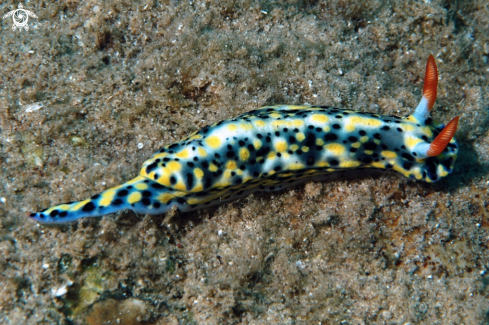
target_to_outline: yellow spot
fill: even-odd
[[[248,149],[244,148],[240,148],[239,152],[239,156],[242,161],[247,161],[249,159],[250,153]]]
[[[348,132],[354,132],[355,130],[355,124],[349,123],[348,123],[344,125],[344,129]]]
[[[321,123],[323,124],[328,122],[329,120],[330,119],[326,116],[322,114],[315,114],[311,116],[311,120],[315,122]]]
[[[111,203],[113,198],[115,194],[115,191],[113,190],[109,190],[107,191],[106,191],[101,194],[101,198],[99,202],[99,204],[103,206],[107,206]]]
[[[318,168],[319,167],[329,167],[329,164],[326,162],[320,162],[316,164]]]
[[[397,153],[396,153],[392,151],[382,151],[381,154],[383,157],[390,159],[393,159],[397,157]]]
[[[385,168],[384,164],[380,162],[371,162],[371,163],[367,165],[371,166],[375,168],[379,168],[380,169]]]
[[[303,169],[304,167],[304,165],[300,163],[292,163],[289,165],[289,169],[292,170],[296,170]]]
[[[202,136],[200,135],[192,135],[189,139],[189,140],[193,140],[202,138]]]
[[[189,154],[188,149],[185,149],[181,151],[180,152],[175,154],[176,157],[186,159],[184,158],[188,158]]]
[[[266,125],[267,124],[263,121],[259,120],[255,121],[254,120],[254,124],[258,127],[265,127]]]
[[[350,161],[346,161],[340,162],[339,167],[344,168],[355,168],[361,165],[361,163],[357,161],[349,160]]]
[[[290,146],[290,149],[293,151],[295,151],[299,149],[299,146],[296,144],[294,144]]]
[[[249,131],[251,131],[253,129],[252,125],[251,125],[247,123],[243,123],[239,124],[239,127],[244,130]]]
[[[375,144],[380,145],[381,141],[377,139],[372,140],[375,142],[373,143],[377,143]]]
[[[237,165],[235,161],[230,160],[226,165],[226,168],[232,170],[236,169],[237,167]]]
[[[132,204],[140,201],[142,197],[142,194],[139,192],[133,192],[128,196],[127,200],[129,204]]]
[[[215,164],[211,163],[209,166],[209,171],[214,172],[215,172],[219,169],[218,168]]]
[[[409,148],[413,148],[419,143],[423,141],[424,140],[420,140],[422,139],[412,137],[408,137],[405,141],[408,147]]]
[[[361,145],[361,143],[359,142],[354,142],[356,143],[352,143],[351,145],[353,148],[357,148],[358,149]]]
[[[316,144],[317,146],[321,146],[324,145],[324,141],[320,138],[317,138],[316,140]]]
[[[328,132],[332,129],[328,126],[324,126],[326,127],[323,127],[323,131],[326,132]]]
[[[201,147],[199,147],[198,150],[199,154],[201,158],[205,158],[207,156],[207,152]]]
[[[330,143],[332,144],[325,145],[324,148],[334,154],[334,156],[338,157],[343,155],[345,151],[345,147],[343,145],[335,143]]]
[[[267,159],[271,159],[270,160],[275,158],[276,157],[276,153],[272,151],[272,152],[269,153],[267,157]]]
[[[305,146],[303,146],[302,149],[303,152],[308,152],[309,151],[309,147]]]
[[[368,141],[369,137],[368,139],[368,136],[362,136],[364,137],[360,137],[360,142],[364,143]]]
[[[199,168],[195,168],[194,171],[194,175],[195,175],[197,179],[202,179],[204,175],[204,172]]]
[[[145,190],[149,187],[144,183],[139,183],[133,186],[135,187],[135,188],[139,190]]]
[[[279,141],[275,143],[275,148],[277,152],[283,152],[287,150],[287,143],[284,141]]]
[[[415,129],[413,125],[409,124],[403,124],[402,127],[405,132],[413,132]]]
[[[283,160],[284,159],[288,159],[290,156],[288,152],[286,152],[282,153]]]
[[[372,155],[373,153],[373,151],[371,150],[365,150],[364,153],[368,155]]]
[[[378,128],[382,126],[382,121],[377,119],[367,117],[357,116],[350,116],[346,118],[345,124],[344,126],[346,131],[351,132],[355,131],[355,127],[359,126],[371,128]]]
[[[272,118],[279,118],[282,116],[280,114],[276,113],[272,113],[268,115]]]
[[[175,196],[169,193],[162,193],[164,194],[160,194],[157,198],[158,201],[164,204],[168,203],[168,201],[169,201],[175,197]]]
[[[186,191],[187,189],[186,185],[184,184],[182,180],[180,180],[172,187],[175,189],[182,191]]]
[[[262,145],[262,142],[260,141],[261,140],[255,139],[253,143],[254,146],[256,150],[260,149]]]
[[[414,176],[415,174],[416,179],[420,180],[422,179],[422,175],[419,169],[420,168],[416,168],[414,171]],[[442,177],[447,175],[441,175]]]
[[[210,147],[216,149],[220,147],[221,145],[221,140],[216,136],[209,136],[205,141],[206,144]]]
[[[72,210],[78,210],[84,206],[84,205],[90,201],[90,199],[85,199],[87,200],[81,201],[73,206],[71,209]]]
[[[180,171],[182,166],[181,165],[179,162],[174,161],[170,161],[169,163],[168,161],[167,168],[172,172],[176,172]]]
[[[294,120],[292,123],[292,126],[296,127],[300,127],[304,125],[304,121],[297,119],[298,120]]]
[[[195,204],[204,203],[200,200],[202,199],[196,198],[188,198],[187,201],[187,203],[191,205]]]
[[[297,133],[296,138],[299,142],[303,141],[305,139],[305,135],[301,132],[299,133]]]
[[[237,127],[235,124],[230,124],[227,126],[228,130],[233,132],[237,131],[238,128]]]

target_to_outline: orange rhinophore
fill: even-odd
[[[440,155],[447,146],[453,137],[457,129],[459,118],[458,116],[450,121],[436,137],[430,145],[426,156],[433,157]]]

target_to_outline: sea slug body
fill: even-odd
[[[122,185],[111,188],[86,200],[57,205],[37,213],[28,214],[31,219],[44,223],[66,223],[85,217],[100,216],[128,209],[144,214],[162,214],[175,205],[182,211],[190,211],[237,198],[258,190],[271,191],[281,189],[302,179],[348,169],[361,168],[392,169],[412,179],[434,182],[452,172],[459,148],[453,137],[457,129],[458,117],[453,118],[446,126],[428,116],[436,98],[438,75],[434,59],[431,55],[428,60],[422,100],[412,115],[402,118],[334,108],[326,106],[271,106],[248,112],[235,118],[210,125],[180,141],[163,147],[144,163],[139,176]]]

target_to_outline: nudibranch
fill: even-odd
[[[255,191],[270,191],[279,190],[302,179],[350,169],[363,168],[392,169],[412,179],[434,182],[452,172],[459,148],[454,137],[459,118],[455,117],[446,126],[429,116],[437,95],[438,72],[434,58],[430,56],[427,63],[422,99],[412,115],[402,118],[391,115],[382,115],[323,106],[270,106],[247,112],[235,118],[215,123],[200,130],[180,141],[163,147],[144,163],[139,175],[126,183],[109,189],[88,199],[54,206],[37,213],[28,214],[31,219],[43,223],[67,223],[81,218],[100,216],[127,209],[143,214],[163,214],[173,206],[182,211],[194,210],[247,195]]]

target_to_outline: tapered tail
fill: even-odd
[[[129,209],[142,214],[159,214],[164,213],[170,209],[173,205],[179,205],[180,209],[185,210],[187,203],[179,199],[184,193],[174,191],[142,176],[138,176],[132,180],[121,185],[109,189],[88,199],[81,201],[67,203],[54,206],[40,212],[28,214],[30,218],[41,223],[68,223],[84,217],[95,217],[117,212],[125,209]]]

